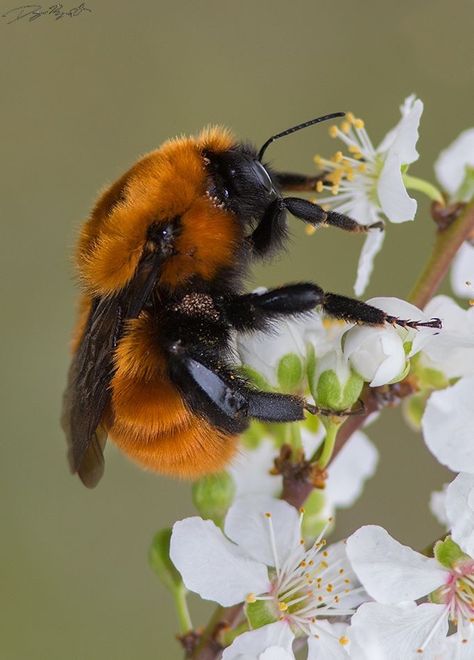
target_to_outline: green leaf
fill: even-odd
[[[434,555],[438,562],[448,568],[453,568],[458,561],[463,560],[470,559],[453,540],[449,535],[442,541],[438,541],[434,547]]]
[[[150,548],[148,557],[150,566],[158,576],[162,582],[169,590],[173,592],[184,587],[181,577],[179,573],[171,561],[169,556],[170,546],[170,542],[172,531],[170,528],[165,528],[155,534]]]
[[[290,393],[296,390],[302,379],[303,375],[303,365],[301,360],[296,354],[290,353],[282,357],[278,363],[277,374],[279,385],[282,391]]]
[[[256,629],[279,620],[272,601],[262,600],[256,600],[255,602],[247,603],[245,607],[245,611],[249,624],[252,629]]]
[[[211,519],[219,526],[221,526],[228,509],[232,503],[236,489],[235,484],[231,476],[226,471],[201,478],[193,484],[192,491],[193,503],[203,518]]]

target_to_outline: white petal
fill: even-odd
[[[449,378],[465,376],[474,374],[474,308],[464,309],[448,296],[440,295],[433,298],[424,309],[427,316],[441,318],[443,326],[431,340],[423,348],[423,361],[428,362],[428,366],[432,367],[442,372]]]
[[[225,649],[222,656],[222,660],[240,660],[243,658],[250,660],[270,660],[274,657],[277,660],[293,659],[292,646],[294,635],[289,625],[285,622],[279,621],[242,634],[237,637],[229,647]],[[268,655],[269,648],[273,651],[276,647],[281,655]]]
[[[453,262],[451,273],[451,286],[455,294],[460,297],[467,298],[474,298],[474,246],[465,242],[459,250]]]
[[[455,194],[464,179],[466,165],[474,166],[474,127],[464,131],[445,149],[440,154],[434,165],[436,176],[438,180],[446,191],[451,195]]]
[[[346,624],[337,623],[333,624],[327,621],[322,620],[318,620],[316,624],[310,628],[312,633],[308,638],[308,651],[307,660],[347,660],[349,656],[347,652],[347,646],[340,643],[340,639],[346,636],[348,628]]]
[[[299,515],[296,509],[284,501],[265,496],[253,496],[239,498],[230,508],[225,519],[225,532],[227,536],[241,547],[249,556],[270,566],[275,566],[275,558],[272,546],[270,528],[270,520],[273,527],[277,557],[280,567],[291,551],[299,545],[300,535],[300,526]],[[271,519],[267,518],[266,513],[270,513]]]
[[[325,494],[332,506],[345,508],[352,505],[362,492],[365,480],[374,474],[378,460],[378,451],[365,434],[357,430],[352,436],[350,441],[342,449],[328,468],[328,479],[326,483]]]
[[[429,506],[432,513],[440,524],[444,527],[449,528],[450,526],[447,515],[446,508],[446,493],[448,484],[444,484],[441,491],[432,491],[430,498]]]
[[[419,598],[428,594],[443,584],[449,576],[448,572],[442,570],[436,560],[425,557],[412,549],[399,543],[394,539],[381,527],[372,525],[359,528],[347,541],[346,550],[354,571],[369,595],[379,602],[384,603],[398,603]]]
[[[443,615],[445,609],[443,605],[432,604],[396,606],[373,603],[368,603],[361,606],[352,619],[348,634],[351,641],[351,658],[358,660],[414,660],[421,657],[425,660],[435,660],[436,654],[444,648],[444,644],[448,629],[447,617]],[[417,652],[433,630],[437,626],[428,644],[424,646],[422,654]]]
[[[373,387],[386,384],[398,376],[405,370],[406,358],[402,340],[399,335],[393,328],[388,326],[382,327],[356,326],[348,331],[344,338],[344,356],[348,359],[357,373]]]
[[[400,109],[402,117],[396,126],[387,134],[382,142],[377,149],[377,153],[383,153],[391,149],[395,149],[400,154],[401,164],[408,164],[418,159],[418,153],[416,150],[416,144],[419,136],[418,133],[419,122],[423,111],[423,103],[415,95],[411,95],[405,99]]]
[[[274,475],[270,474],[277,452],[273,441],[269,438],[263,438],[255,449],[239,448],[239,452],[228,469],[236,485],[236,497],[240,497],[252,494],[260,494],[272,496],[278,496],[282,489],[282,479],[281,475]]]
[[[474,377],[470,376],[462,379],[452,386],[446,389],[434,392],[428,400],[422,420],[422,428],[425,441],[428,447],[440,463],[457,472],[464,471],[474,473]]]
[[[446,498],[446,509],[447,515],[451,528],[451,535],[454,541],[468,554],[474,557],[474,474],[460,473],[448,487]]]
[[[357,277],[354,286],[354,291],[357,296],[361,296],[364,292],[369,282],[373,267],[373,262],[376,255],[381,249],[385,236],[385,231],[375,230],[371,230],[367,235],[362,249],[360,255],[357,270]]]
[[[417,208],[417,202],[408,195],[402,177],[401,168],[402,162],[400,158],[400,154],[390,149],[379,177],[377,188],[377,195],[383,212],[390,221],[396,223],[400,223],[413,220],[415,216]]]
[[[204,599],[213,600],[224,606],[228,606],[242,602],[249,593],[266,593],[270,585],[266,566],[244,556],[234,544],[227,540],[213,522],[196,517],[192,517],[174,523],[170,546],[170,557],[183,579],[185,586],[190,590],[197,593]]]

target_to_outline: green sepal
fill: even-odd
[[[435,545],[433,550],[434,552],[434,556],[440,564],[450,569],[454,567],[460,560],[468,560],[469,556],[465,554],[457,544],[452,540],[451,536],[447,536],[443,541],[438,541]]]
[[[279,386],[283,392],[290,393],[295,391],[302,380],[303,374],[303,364],[299,356],[293,353],[288,353],[281,358],[278,364],[277,371],[277,377]]]
[[[344,410],[349,408],[358,400],[364,384],[363,379],[352,370],[349,377],[342,387],[336,373],[332,370],[328,370],[321,373],[316,387],[315,398],[316,404],[321,407],[333,410]]]
[[[192,496],[194,505],[203,518],[213,520],[217,526],[221,526],[228,510],[234,498],[236,489],[233,478],[226,471],[204,477],[194,483],[192,489]]]
[[[275,607],[272,601],[264,600],[258,600],[251,603],[247,603],[245,606],[245,613],[250,626],[252,629],[256,629],[268,624],[276,622],[278,620],[278,616],[275,610]]]
[[[321,423],[317,415],[309,414],[302,423],[302,426],[310,432],[316,434],[319,430]]]
[[[169,556],[170,550],[170,542],[172,531],[170,528],[164,528],[155,534],[151,545],[149,551],[148,557],[150,566],[158,576],[162,582],[169,590],[173,592],[177,590],[184,589],[184,585],[181,576],[171,561]]]
[[[421,363],[420,353],[412,358],[412,373],[417,377],[419,389],[421,390],[430,389],[444,389],[451,383],[447,377],[443,372],[433,368],[425,366]]]

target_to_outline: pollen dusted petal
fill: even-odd
[[[234,544],[228,541],[212,521],[205,521],[198,517],[192,517],[175,523],[171,539],[170,550],[171,559],[180,573],[187,588],[199,594],[202,598],[215,601],[225,607],[244,601],[248,594],[266,592],[270,585],[266,566],[244,556]]]

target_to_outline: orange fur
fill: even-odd
[[[198,138],[180,138],[168,141],[159,149],[144,156],[124,175],[101,195],[80,234],[76,260],[80,276],[86,291],[92,295],[108,295],[119,291],[131,278],[136,268],[146,240],[146,230],[151,223],[165,222],[176,216],[181,216],[183,230],[177,242],[178,254],[170,259],[164,270],[161,283],[176,286],[183,283],[194,274],[210,280],[218,269],[231,263],[241,230],[229,213],[215,208],[206,195],[206,177],[201,154],[203,147],[222,152],[231,147],[234,141],[224,129],[210,128],[202,132]]]
[[[176,242],[177,255],[169,257],[159,282],[172,288],[184,284],[189,277],[196,274],[204,279],[212,279],[220,267],[232,265],[236,247],[242,239],[240,226],[228,212],[216,208],[206,195],[206,177],[201,152],[205,147],[215,152],[228,150],[234,143],[233,137],[222,128],[207,128],[196,138],[180,138],[168,141],[159,149],[144,156],[101,195],[80,234],[76,260],[84,291],[81,301],[79,317],[73,339],[73,350],[77,350],[84,331],[93,296],[116,294],[132,278],[145,245],[148,227],[152,223],[163,223],[176,216],[181,216],[181,231]],[[110,408],[102,419],[111,440],[125,453],[143,466],[167,474],[184,477],[195,477],[221,470],[235,452],[237,438],[226,435],[191,412],[167,376],[166,365],[151,318],[143,311],[139,318],[129,321],[114,354],[114,373],[110,385],[112,393]]]

